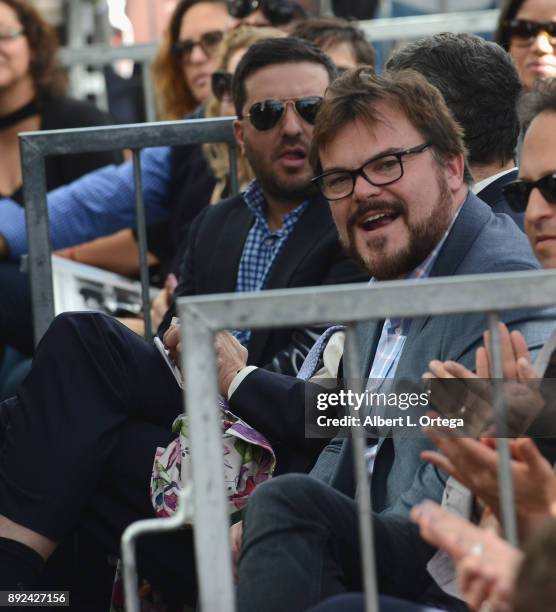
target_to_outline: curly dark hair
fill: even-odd
[[[375,66],[376,56],[373,46],[367,39],[364,31],[359,28],[355,22],[336,17],[321,17],[317,18],[310,18],[299,23],[290,35],[312,42],[324,50],[336,44],[347,43],[351,46],[357,64]]]
[[[53,27],[44,20],[36,9],[28,2],[24,0],[0,0],[4,4],[9,7],[15,12],[27,39],[31,55],[30,66],[30,72],[39,98],[57,94],[65,93],[67,82],[65,72],[57,58],[57,53],[59,45],[57,35]]]

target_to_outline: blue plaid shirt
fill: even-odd
[[[239,293],[258,291],[264,288],[273,264],[299,219],[307,207],[309,201],[304,201],[292,211],[284,216],[282,227],[272,233],[269,227],[266,216],[266,204],[264,196],[258,182],[254,179],[242,194],[244,201],[255,217],[255,221],[247,236],[240,262],[235,291]],[[243,345],[247,345],[252,331],[246,328],[245,330],[234,330],[234,335]]]

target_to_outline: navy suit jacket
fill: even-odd
[[[519,228],[523,230],[523,225],[524,213],[515,213],[510,207],[501,189],[507,184],[518,179],[518,170],[515,169],[498,178],[476,194],[481,199],[489,205],[494,213],[503,213],[509,215],[515,222]]]
[[[184,296],[234,292],[240,263],[247,235],[254,222],[254,216],[241,195],[236,195],[217,204],[204,208],[193,223],[188,238],[188,246],[182,265],[180,282],[174,294],[176,298]],[[368,274],[351,260],[340,245],[337,232],[331,216],[328,203],[320,196],[312,199],[296,224],[273,264],[265,285],[265,289],[314,286],[368,281]],[[306,353],[305,345],[312,345],[315,337],[305,338],[305,332],[291,328],[253,330],[248,347],[250,364],[269,367],[278,371],[295,374],[294,360],[301,361]],[[172,305],[157,333],[161,336],[167,328],[175,311]]]

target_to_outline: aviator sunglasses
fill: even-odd
[[[512,210],[519,213],[525,212],[532,190],[536,187],[548,203],[556,205],[556,171],[542,177],[536,181],[524,181],[520,180],[512,182],[503,187],[502,190]]]
[[[527,46],[533,43],[534,41],[541,32],[545,32],[549,37],[552,45],[556,44],[556,21],[541,22],[519,19],[514,19],[506,22],[506,27],[509,37],[513,43],[519,46]]]
[[[288,104],[292,103],[297,113],[303,120],[312,125],[314,124],[318,110],[322,102],[322,96],[308,96],[295,99],[283,100],[273,99],[269,99],[257,102],[250,107],[249,111],[245,116],[249,118],[251,123],[257,130],[262,131],[270,130],[278,124],[285,112]]]

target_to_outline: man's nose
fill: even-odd
[[[556,206],[548,202],[544,197],[538,188],[534,188],[531,193],[528,201],[525,216],[529,223],[536,223],[547,218],[550,218],[556,214]]]
[[[361,201],[365,201],[372,197],[376,196],[381,193],[383,186],[377,186],[371,183],[360,173],[356,178],[355,182],[353,195],[356,200]]]
[[[532,49],[535,52],[539,54],[553,54],[555,45],[552,44],[550,35],[546,31],[542,31],[538,33],[533,42]]]
[[[281,121],[281,130],[283,134],[290,136],[295,136],[301,134],[303,131],[303,120],[298,114],[294,106],[294,102],[288,101]]]

